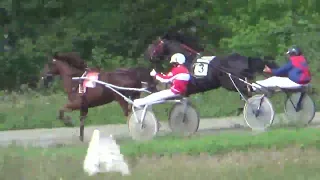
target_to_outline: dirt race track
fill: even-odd
[[[19,130],[11,131],[4,131],[0,132],[0,146],[6,146],[13,143],[20,145],[30,145],[39,146],[43,147],[54,146],[58,144],[76,144],[80,143],[78,138],[79,134],[79,127],[73,128],[66,128],[44,129]],[[229,131],[234,132],[252,132],[250,129],[246,128],[242,115],[237,117],[227,117],[216,119],[201,119],[198,134],[206,134],[208,133],[213,134],[221,132]],[[93,126],[89,126],[85,127],[85,142],[88,142],[92,134],[93,130],[97,129],[101,131],[102,136],[108,136],[111,134],[117,138],[125,138],[129,137],[128,129],[126,124],[122,124],[120,125],[111,125]],[[309,127],[320,127],[320,113],[316,113],[316,115]],[[160,135],[166,134],[170,132],[169,128],[167,123],[162,122],[159,134]],[[275,117],[274,125],[279,124],[282,114]]]

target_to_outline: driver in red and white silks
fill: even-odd
[[[179,95],[183,95],[186,92],[188,83],[191,77],[189,71],[184,65],[186,59],[184,55],[180,53],[175,53],[171,58],[170,63],[174,65],[170,72],[166,74],[158,73],[153,69],[150,73],[150,77],[151,76],[155,77],[158,80],[163,83],[172,83],[172,85],[170,89],[160,91],[152,94],[143,98],[138,99],[134,100],[134,106],[140,107],[145,105],[147,104],[151,104],[154,102],[174,97]]]

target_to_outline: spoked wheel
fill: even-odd
[[[129,132],[133,140],[142,141],[151,140],[157,133],[159,128],[158,127],[158,122],[154,114],[151,110],[147,109],[145,112],[145,116],[141,123],[141,118],[143,114],[143,109],[138,109],[133,111],[135,111],[136,112],[132,112],[129,117],[128,122],[128,124]]]
[[[263,95],[256,95],[250,98],[249,98],[244,107],[243,112],[245,121],[248,126],[253,130],[264,130],[270,127],[274,121],[274,117],[275,113],[272,104],[268,98]]]
[[[306,125],[312,122],[313,118],[314,118],[316,109],[315,108],[315,104],[311,97],[308,94],[299,92],[298,93],[294,93],[290,95],[287,99],[285,103],[284,110],[286,115],[288,119],[291,123],[303,123],[303,125]],[[300,104],[299,102],[300,99]]]
[[[176,134],[184,136],[189,136],[195,133],[198,129],[200,120],[198,112],[196,110],[191,104],[187,103],[176,103],[171,109],[169,113],[169,126],[173,133]]]

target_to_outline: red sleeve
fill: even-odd
[[[171,69],[171,71],[166,74],[157,73],[155,77],[156,77],[156,79],[164,83],[170,82],[171,78],[175,75],[174,73],[174,69],[175,68]]]
[[[169,79],[173,77],[174,76],[173,71],[175,69],[171,69],[171,71],[166,74],[158,73],[157,72],[156,77],[163,79]]]

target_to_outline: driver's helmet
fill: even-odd
[[[184,64],[186,61],[186,59],[184,55],[180,53],[175,53],[177,54],[172,55],[170,62],[171,63]]]
[[[302,54],[302,52],[300,48],[296,46],[292,46],[292,47],[288,49],[287,54],[290,56],[301,56]]]

